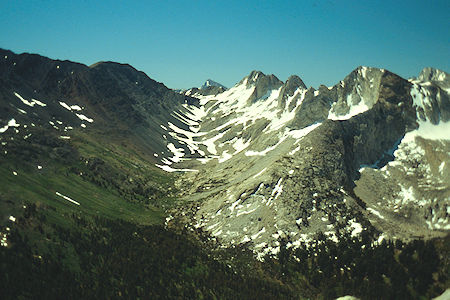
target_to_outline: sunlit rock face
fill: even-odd
[[[337,242],[345,234],[356,236],[367,233],[375,242],[389,237],[407,239],[442,236],[447,231],[448,181],[448,142],[450,135],[447,130],[448,98],[445,81],[447,77],[438,72],[408,81],[386,70],[360,66],[333,87],[307,88],[299,77],[291,76],[284,84],[274,76],[253,71],[232,88],[216,95],[191,94],[199,99],[200,106],[185,105],[187,119],[195,123],[190,134],[174,127],[168,133],[188,143],[193,151],[172,167],[197,171],[182,176],[178,183],[184,197],[193,203],[191,210],[183,212],[191,226],[205,230],[215,239],[226,246],[247,243],[262,257],[266,254],[279,252],[279,237],[288,237],[292,248],[312,240],[320,232]],[[408,156],[408,149],[415,149],[415,159]]]
[[[88,66],[66,61],[55,61],[36,55],[25,54],[19,55],[2,49],[0,57],[1,84],[0,121],[1,155],[7,158],[12,149],[8,143],[13,139],[39,139],[57,149],[54,155],[63,156],[66,150],[63,143],[71,140],[74,131],[80,134],[94,132],[98,135],[119,139],[128,147],[127,141],[139,142],[152,164],[166,172],[179,173],[177,184],[182,205],[172,212],[172,217],[182,219],[188,227],[201,229],[225,247],[247,243],[263,260],[265,254],[276,254],[280,249],[279,238],[287,238],[289,247],[295,247],[313,240],[320,233],[337,242],[342,236],[365,237],[377,242],[386,239],[410,239],[439,237],[448,234],[450,190],[450,128],[449,75],[443,71],[427,68],[416,78],[406,80],[386,70],[360,66],[333,87],[308,88],[299,76],[291,76],[284,83],[275,76],[253,71],[229,90],[209,79],[202,87],[176,93],[128,65],[106,62]],[[39,136],[33,131],[36,126],[47,134]]]

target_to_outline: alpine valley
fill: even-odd
[[[68,61],[53,60],[34,54],[17,54],[0,48],[0,293],[3,299],[55,298],[82,299],[140,298],[145,299],[334,299],[348,295],[364,299],[429,299],[450,294],[450,73],[427,67],[415,78],[405,79],[387,70],[360,66],[334,86],[307,87],[299,76],[291,76],[284,83],[275,76],[253,71],[229,89],[209,78],[201,87],[180,91],[171,90],[129,65],[110,62],[100,62],[90,66]]]

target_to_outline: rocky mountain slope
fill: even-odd
[[[292,76],[284,83],[274,76],[254,71],[229,90],[216,95],[192,94],[200,100],[200,106],[184,106],[188,113],[178,112],[189,129],[167,124],[167,132],[191,151],[185,152],[175,146],[174,157],[166,159],[163,169],[176,172],[174,165],[194,171],[177,182],[185,198],[193,202],[190,218],[191,225],[206,230],[221,243],[229,246],[251,242],[250,246],[262,257],[268,253],[279,252],[279,237],[288,237],[293,247],[309,242],[322,232],[337,242],[345,231],[357,237],[366,232],[375,243],[386,239],[400,239],[404,240],[445,236],[450,228],[448,214],[449,196],[448,173],[450,136],[448,74],[439,70],[425,69],[417,79],[408,81],[386,70],[363,67],[359,67],[333,87],[307,88],[299,77]]]
[[[163,228],[166,211],[178,201],[173,175],[155,166],[165,157],[168,143],[175,140],[160,125],[169,122],[179,126],[185,126],[172,112],[186,104],[196,104],[198,100],[172,91],[128,65],[103,61],[90,67],[73,62],[52,60],[35,54],[16,54],[6,50],[0,50],[0,292],[2,299],[59,298],[63,295],[66,299],[93,298],[107,299],[120,297],[162,299],[172,298],[191,299],[209,297],[224,299],[251,298],[269,299],[281,295],[285,298],[292,298],[293,290],[277,281],[268,272],[261,270],[252,274],[247,270],[232,269],[226,262],[215,259],[208,250],[187,232]],[[247,265],[258,265],[251,255],[244,255]]]
[[[39,268],[42,264],[78,274],[82,270],[89,273],[88,281],[66,274],[75,284],[72,288],[89,285],[97,276],[92,271],[108,274],[109,281],[98,283],[109,297],[125,295],[161,297],[168,292],[175,297],[215,297],[222,298],[251,297],[251,285],[268,298],[333,298],[350,293],[364,298],[383,294],[385,298],[435,296],[448,287],[448,244],[450,192],[450,76],[442,71],[426,67],[417,78],[406,80],[384,69],[359,67],[333,87],[308,88],[298,76],[291,76],[284,83],[275,76],[253,71],[229,90],[209,79],[202,87],[176,93],[128,65],[109,62],[102,62],[89,66],[67,61],[59,61],[32,54],[17,54],[0,49],[0,172],[2,179],[0,190],[0,222],[2,270],[8,270],[7,261],[26,261],[51,282],[53,275]],[[114,265],[109,262],[128,258],[127,250],[120,245],[132,234],[133,248],[152,256],[164,253],[161,262],[171,260],[170,271],[164,272],[156,260],[151,262],[153,267],[176,278],[155,283],[145,268],[148,261],[135,271],[151,286],[158,285],[158,291],[145,289],[137,282],[106,271]],[[94,252],[101,257],[100,263],[81,253],[91,238],[99,241]],[[182,244],[191,249],[183,257],[172,251]],[[112,257],[102,250],[112,245],[117,250]],[[125,263],[114,267],[119,272],[130,272]],[[138,256],[132,254],[134,267],[140,265]],[[165,228],[144,227],[165,223]],[[224,291],[217,278],[227,283]],[[117,288],[108,289],[112,281]]]
[[[22,127],[26,125],[30,128],[30,124],[52,128],[63,136],[70,136],[70,130],[101,130],[104,135],[113,132],[114,137],[119,136],[125,140],[131,135],[135,138],[139,138],[141,144],[149,151],[158,151],[165,147],[165,140],[152,138],[156,132],[162,132],[160,124],[168,121],[178,124],[178,120],[169,115],[171,111],[185,103],[194,104],[197,100],[174,92],[128,65],[109,62],[100,62],[89,67],[81,64],[65,61],[54,61],[41,56],[28,54],[16,55],[9,51],[2,49],[0,64],[0,91],[2,98],[1,119],[4,126],[13,119]],[[2,131],[6,131],[7,127],[3,127]]]

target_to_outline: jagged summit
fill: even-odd
[[[420,82],[425,83],[434,84],[440,87],[441,89],[448,90],[450,89],[450,74],[444,71],[435,68],[429,67],[427,67],[422,70],[417,78],[412,78],[414,79],[410,80],[412,83],[416,83]]]
[[[446,122],[450,121],[450,97],[449,93],[450,89],[450,77],[448,73],[440,70],[428,67],[423,69],[417,78],[408,80],[412,84],[411,95],[420,121],[429,121],[433,124],[437,124],[441,121]]]
[[[210,79],[207,79],[203,85],[202,84],[201,89],[205,89],[209,87],[220,87],[224,89],[225,91],[227,88],[225,86],[217,82]]]
[[[450,81],[450,74],[444,71],[435,68],[429,67],[425,67],[420,73],[418,77],[419,80],[424,81],[438,81],[442,82],[446,81]]]
[[[276,76],[272,74],[268,75],[264,74],[263,72],[254,70],[247,76],[242,79],[237,85],[243,85],[247,87],[255,86],[254,90],[252,94],[248,100],[251,102],[261,99],[269,97],[269,91],[280,88],[284,83],[276,77]]]
[[[296,75],[291,75],[286,81],[284,84],[285,93],[286,93],[291,96],[298,88],[302,88],[304,89],[308,88],[306,86],[300,77]]]
[[[386,71],[383,69],[361,66],[354,70],[336,85],[334,87],[338,96],[334,102],[330,111],[328,118],[335,120],[341,120],[350,118],[373,107],[373,105],[378,101],[380,83],[383,75]]]
[[[368,80],[370,81],[373,77],[383,73],[387,71],[386,70],[381,68],[365,66],[358,66],[358,67],[351,71],[343,80],[344,81],[357,80],[355,79],[362,80]]]
[[[257,85],[261,85],[267,87],[271,87],[280,86],[284,83],[280,80],[274,75],[273,74],[267,75],[260,71],[254,70],[252,71],[251,71],[249,75],[243,78],[238,84],[243,83],[247,85],[255,84]]]
[[[196,119],[200,128],[191,147],[199,147],[206,157],[201,160],[207,167],[200,167],[202,172],[187,175],[187,196],[208,199],[197,208],[192,220],[194,226],[202,227],[225,244],[236,244],[252,241],[256,252],[264,254],[279,251],[275,237],[286,235],[295,236],[293,243],[302,243],[314,238],[314,232],[322,231],[337,241],[343,233],[336,229],[341,226],[354,237],[367,230],[380,230],[386,235],[376,238],[393,237],[408,238],[417,231],[424,237],[441,236],[434,228],[450,227],[440,216],[445,213],[445,209],[436,209],[430,214],[437,217],[423,220],[423,209],[407,215],[409,219],[414,219],[414,225],[396,219],[396,214],[384,208],[381,200],[372,196],[385,184],[394,192],[389,195],[386,188],[385,204],[390,207],[402,206],[404,213],[415,205],[415,200],[402,200],[404,204],[397,204],[397,198],[408,199],[407,191],[420,195],[425,210],[433,205],[434,197],[421,189],[422,176],[448,176],[444,173],[433,175],[434,170],[440,166],[445,171],[446,161],[440,158],[431,163],[431,173],[425,168],[419,183],[391,177],[389,183],[382,181],[390,176],[383,166],[396,172],[411,162],[401,156],[415,146],[408,136],[423,134],[425,138],[434,138],[426,132],[445,132],[445,127],[434,128],[429,126],[442,126],[432,118],[446,119],[450,106],[446,106],[447,93],[434,85],[417,83],[417,87],[394,73],[383,69],[360,66],[333,87],[320,86],[318,90],[307,88],[298,76],[292,76],[284,83],[274,76],[258,71],[253,71],[230,90],[215,96],[199,96],[203,110]],[[370,166],[359,181],[358,198],[353,193],[353,188],[363,166]],[[435,158],[433,153],[426,157],[421,151],[413,159],[421,159],[425,165]],[[378,219],[400,224],[401,229],[392,230]],[[371,171],[383,169],[374,179],[377,183],[372,186]],[[355,217],[355,210],[361,210],[362,218]],[[435,135],[450,141],[450,135]],[[422,144],[423,149],[430,149],[428,144]],[[179,129],[173,129],[181,134],[186,134]],[[439,97],[433,90],[440,91]],[[401,150],[394,155],[398,146]],[[407,133],[408,139],[402,140]]]

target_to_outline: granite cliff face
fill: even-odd
[[[443,88],[447,84],[445,75],[421,75],[419,79],[408,81],[386,70],[360,66],[334,87],[307,88],[299,77],[291,77],[284,84],[274,76],[254,71],[225,93],[214,95],[192,94],[200,100],[200,107],[185,107],[191,109],[190,121],[195,122],[195,131],[190,135],[174,127],[172,134],[199,150],[197,158],[186,156],[180,166],[194,171],[182,177],[178,183],[184,197],[193,203],[190,212],[183,211],[185,221],[208,232],[221,243],[229,246],[247,243],[261,256],[279,251],[279,237],[288,237],[294,247],[312,240],[321,232],[337,242],[346,232],[354,236],[368,234],[372,240],[426,238],[444,236],[449,228],[447,210],[450,198],[446,166],[449,162],[448,151],[448,92]],[[415,163],[410,161],[408,149],[415,151]],[[396,168],[393,177],[390,168]],[[404,172],[402,177],[396,172]]]

